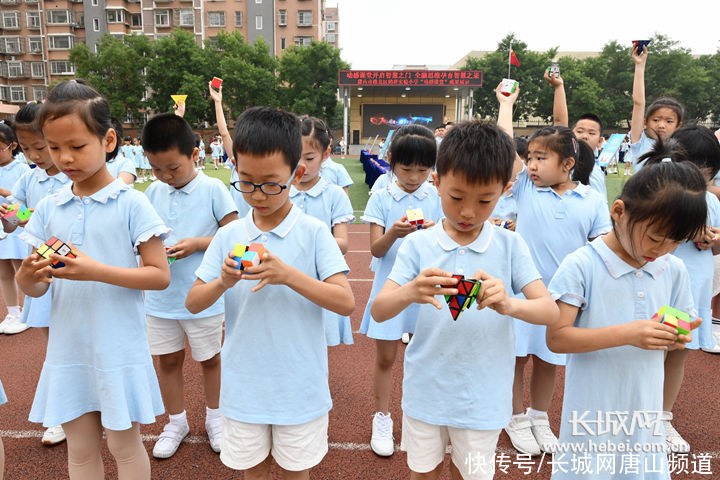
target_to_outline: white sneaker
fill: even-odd
[[[0,334],[4,333],[6,326],[11,324],[14,317],[10,314],[8,313],[1,323],[0,324]]]
[[[28,325],[20,321],[20,318],[13,315],[8,314],[2,324],[3,328],[2,332],[7,335],[11,335],[16,334],[23,332],[29,328]]]
[[[713,337],[715,340],[715,346],[711,348],[702,348],[703,351],[707,353],[720,353],[720,340],[717,335]]]
[[[209,440],[210,445],[213,451],[219,454],[221,449],[222,431],[222,417],[218,416],[217,418],[211,419],[206,419],[205,425]]]
[[[408,344],[410,341],[410,334],[406,332],[402,334],[401,340],[403,344]]]
[[[60,443],[66,440],[66,436],[64,431],[61,425],[50,427],[44,432],[42,438],[42,444],[48,446],[55,445]]]
[[[393,422],[390,414],[385,415],[381,412],[377,412],[373,417],[371,444],[372,449],[378,456],[391,456],[394,452],[393,426]]]
[[[556,452],[559,446],[559,443],[557,438],[551,430],[547,414],[541,414],[533,418],[528,415],[530,419],[532,433],[536,440],[540,450],[546,453],[552,453]]]
[[[177,424],[169,422],[171,423],[166,424],[160,436],[153,449],[153,456],[156,458],[169,458],[174,455],[185,437],[189,434],[189,427],[187,423],[183,424]]]
[[[663,424],[665,429],[667,449],[674,453],[688,453],[690,450],[690,444],[684,440],[673,426],[671,423],[673,416],[671,412],[663,412]]]
[[[513,416],[505,430],[509,437],[514,448],[521,453],[533,455],[540,455],[541,451],[537,441],[532,431],[532,424],[528,415],[523,414],[519,416]]]

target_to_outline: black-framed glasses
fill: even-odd
[[[246,194],[251,194],[255,192],[255,190],[259,188],[264,195],[277,195],[289,187],[295,174],[297,168],[297,164],[287,184],[284,185],[276,182],[267,182],[260,184],[255,184],[252,182],[239,180],[230,183],[231,186],[241,193]]]

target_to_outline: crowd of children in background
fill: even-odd
[[[401,442],[413,479],[439,477],[450,441],[452,479],[492,479],[493,457],[503,428],[519,453],[566,455],[567,467],[553,472],[553,478],[612,478],[591,446],[604,443],[652,446],[637,451],[638,479],[669,479],[667,452],[688,453],[690,446],[671,424],[689,350],[720,353],[720,334],[712,329],[712,303],[719,290],[716,254],[720,252],[720,188],[714,185],[720,169],[720,142],[705,126],[683,126],[683,107],[674,99],[660,98],[645,108],[644,73],[648,47],[634,48],[633,116],[628,141],[620,149],[628,178],[618,198],[608,200],[604,172],[596,161],[603,142],[601,118],[585,112],[571,125],[561,76],[544,74],[554,91],[553,125],[514,141],[512,111],[521,89],[507,96],[497,89],[498,122],[470,121],[435,128],[407,124],[396,131],[386,155],[391,170],[376,181],[361,220],[369,225],[374,280],[359,331],[375,341],[372,392],[375,406],[369,434],[372,451],[381,456],[394,455],[391,377],[400,342],[405,340]],[[73,479],[103,479],[101,447],[104,434],[121,479],[150,479],[150,465],[139,430],[166,410],[170,417],[153,449],[154,458],[172,458],[190,430],[185,409],[183,368],[186,340],[202,371],[209,445],[224,464],[251,479],[269,479],[273,460],[287,478],[306,478],[328,451],[328,346],[353,343],[349,316],[356,304],[347,276],[348,225],[356,219],[347,193],[352,181],[343,166],[330,159],[332,136],[323,120],[262,107],[249,108],[238,117],[233,134],[227,130],[220,88],[209,86],[219,132],[208,145],[214,168],[232,168],[230,188],[205,174],[205,143],[183,118],[184,107],[150,118],[139,137],[124,136],[104,97],[80,80],[58,83],[44,104],[30,103],[20,109],[13,124],[0,122],[0,214],[5,237],[0,242],[0,286],[8,311],[0,332],[10,335],[41,327],[48,348],[28,419],[47,426],[42,442],[49,445],[67,440],[69,477]],[[634,431],[595,431],[575,436],[572,423],[584,412],[641,412],[646,422]],[[559,366],[566,366],[559,440],[548,419]],[[689,314],[689,331],[681,331],[653,317],[664,304]],[[470,308],[448,311],[466,288],[478,288]],[[32,210],[31,218],[15,221],[6,216],[15,202]],[[531,364],[529,406],[523,405],[524,371]],[[422,225],[409,223],[408,210],[422,209]],[[584,473],[576,469],[580,455],[592,458]],[[153,181],[143,195],[132,184]],[[0,405],[8,400],[0,382]],[[0,480],[4,461],[0,442]]]

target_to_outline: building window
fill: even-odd
[[[156,26],[163,27],[170,26],[170,16],[168,10],[156,10],[155,13],[155,22]]]
[[[208,12],[208,19],[210,27],[225,27],[225,11],[215,11],[213,12]]]
[[[195,21],[193,9],[181,9],[179,17],[180,25],[183,26],[193,26]]]
[[[37,86],[35,85],[32,87],[33,91],[33,100],[37,102],[41,102],[46,99],[47,93],[47,88],[44,86]]]
[[[42,38],[40,37],[28,37],[28,49],[29,53],[42,53]]]
[[[44,78],[45,76],[44,63],[42,62],[31,62],[31,74],[32,78]]]
[[[124,23],[125,19],[125,11],[118,9],[114,9],[110,10],[107,10],[107,23]]]
[[[100,23],[99,18],[94,18],[92,19],[93,27],[93,31],[97,32],[100,31]]]
[[[32,29],[38,29],[41,27],[40,22],[40,11],[26,11],[27,28]]]
[[[49,49],[71,49],[74,45],[74,41],[73,36],[69,35],[48,35],[49,45]]]
[[[235,11],[234,18],[235,16],[235,27],[242,27],[243,21],[243,12],[241,11]]]
[[[298,11],[298,21],[297,25],[300,27],[308,26],[312,26],[312,11]]]
[[[285,37],[282,37],[281,40],[281,50],[284,50],[286,47],[286,41]]]
[[[50,65],[51,74],[56,75],[66,75],[64,74],[70,75],[74,74],[74,68],[71,62],[62,60],[55,61],[51,60]]]
[[[7,61],[8,69],[8,77],[11,78],[24,77],[23,68],[23,62],[19,61]]]
[[[10,86],[10,102],[26,102],[26,91],[25,86]]]
[[[329,33],[326,37],[326,42],[328,43],[335,44],[337,41],[337,35],[333,33]]]
[[[2,43],[0,43],[0,47],[4,47],[4,51],[1,53],[14,54],[19,54],[23,53],[22,48],[21,37],[5,37]]]
[[[313,38],[312,36],[298,36],[294,37],[295,46],[310,46]]]
[[[71,16],[70,11],[66,10],[47,10],[47,24],[67,24],[71,23]]]
[[[15,11],[10,11],[8,12],[3,12],[2,14],[3,28],[8,29],[20,29],[20,16],[19,12]]]
[[[255,4],[262,4],[262,0],[255,0]]]
[[[131,26],[134,27],[138,27],[142,26],[142,15],[140,14],[131,14]]]
[[[5,85],[0,85],[0,100],[7,100],[9,97],[9,86]]]
[[[256,30],[262,30],[263,26],[263,18],[261,15],[257,15],[255,19],[257,20],[255,22],[256,26]]]
[[[99,4],[99,0],[92,0],[92,3],[91,1],[92,6],[98,6]]]
[[[278,25],[281,26],[286,26],[287,24],[287,10],[283,9],[282,9],[278,11]]]
[[[327,23],[327,31],[330,32],[335,32],[337,27],[336,28],[336,23],[338,22],[332,21],[328,22]]]

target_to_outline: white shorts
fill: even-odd
[[[488,480],[493,478],[494,472],[494,457],[497,443],[501,430],[474,430],[434,425],[403,415],[402,428],[401,450],[407,451],[407,462],[410,469],[418,473],[429,473],[444,461],[448,441],[452,443],[451,460],[462,475],[464,480]]]
[[[224,313],[204,318],[179,320],[156,317],[151,315],[146,315],[147,323],[147,334],[151,355],[164,355],[180,351],[185,348],[187,338],[191,348],[192,358],[196,361],[200,362],[210,359],[220,352],[222,340]]]
[[[220,459],[228,467],[237,470],[247,470],[259,464],[267,458],[270,453],[280,467],[288,471],[301,471],[309,469],[319,464],[328,451],[328,413],[305,424],[287,426],[283,425],[251,424],[238,421],[223,416],[223,430]]]

